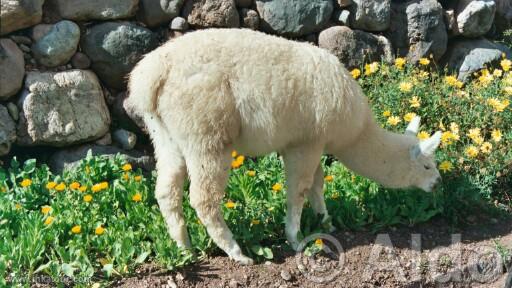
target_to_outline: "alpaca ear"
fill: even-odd
[[[437,131],[434,135],[427,139],[427,140],[419,142],[418,145],[423,155],[428,156],[432,155],[440,144],[442,132],[441,131]]]
[[[414,136],[418,133],[420,125],[420,122],[421,118],[419,116],[415,116],[408,125],[404,134],[407,135]]]

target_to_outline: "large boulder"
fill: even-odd
[[[400,56],[406,56],[412,62],[417,62],[420,58],[427,57],[432,54],[436,60],[440,59],[446,51],[447,47],[448,37],[444,20],[443,7],[435,0],[416,0],[405,3],[392,5],[392,17],[390,29],[387,34],[391,41],[394,48]]]
[[[137,13],[137,18],[139,19],[149,27],[155,27],[170,21],[174,18],[178,16],[182,7],[184,0],[140,0],[140,5],[139,9]]]
[[[139,0],[86,0],[88,1],[80,0],[51,0],[55,2],[55,5],[61,17],[67,19],[79,21],[96,20],[121,19],[128,18],[134,15],[138,7]]]
[[[0,105],[0,156],[8,154],[10,150],[11,146],[16,140],[16,128],[15,123],[12,119],[7,109],[2,105]]]
[[[318,41],[319,47],[326,49],[336,56],[348,68],[360,67],[365,63],[383,60],[387,62],[391,62],[393,58],[392,51],[389,41],[385,37],[373,35],[373,34],[358,30],[353,30],[345,26],[335,26],[325,30],[320,33]]]
[[[353,0],[351,5],[348,8],[350,12],[350,22],[353,28],[362,30],[371,31],[384,31],[388,29],[390,24],[391,0]]]
[[[31,72],[27,74],[25,85],[26,92],[20,100],[20,120],[18,124],[18,144],[23,145],[46,145],[59,147],[96,139],[101,137],[109,131],[110,117],[100,84],[95,74],[87,70],[70,70],[63,72]]]
[[[25,71],[25,63],[23,53],[13,41],[9,39],[0,39],[0,101],[5,100],[19,91],[22,86],[23,79]]]
[[[55,24],[49,32],[32,45],[32,50],[33,54],[37,61],[41,64],[48,67],[56,67],[67,63],[75,53],[80,39],[80,28],[73,21],[64,20]]]
[[[333,4],[331,0],[298,0],[294,1],[282,0],[256,0],[256,7],[261,19],[260,24],[261,29],[270,33],[291,37],[300,37],[321,30],[329,20],[333,11]]]
[[[50,157],[49,166],[54,173],[61,173],[70,170],[79,166],[81,160],[87,157],[89,150],[92,156],[104,156],[109,158],[113,158],[118,154],[134,167],[134,169],[140,168],[148,172],[152,171],[155,167],[155,161],[153,157],[146,155],[141,152],[135,150],[127,151],[123,150],[120,148],[112,146],[94,145],[88,144],[76,147],[59,151],[55,153]]]
[[[466,37],[477,37],[482,36],[487,33],[493,24],[496,7],[494,0],[460,0],[458,3],[456,21],[457,23],[455,32],[461,34]]]
[[[2,35],[37,24],[42,21],[42,7],[45,0],[25,0],[21,1],[0,1],[0,35]]]
[[[496,63],[501,59],[504,52],[508,58],[512,57],[512,53],[510,49],[503,45],[491,42],[485,39],[460,39],[452,42],[444,58],[444,62],[451,71],[458,74],[458,79],[462,81],[468,80],[474,72]]]
[[[215,27],[224,27],[233,28],[240,27],[240,21],[238,12],[234,0],[188,0],[184,6],[183,13],[189,24],[193,26],[202,28]]]
[[[88,30],[82,40],[81,45],[83,52],[88,55],[92,62],[92,69],[97,73],[98,77],[110,87],[122,90],[126,87],[125,76],[130,72],[141,56],[157,47],[158,43],[156,35],[151,31],[147,29],[128,22],[107,22],[93,26]]]

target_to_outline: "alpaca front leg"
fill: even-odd
[[[322,224],[329,220],[329,223],[325,223],[329,226],[329,231],[333,232],[336,230],[331,221],[326,207],[323,190],[324,178],[323,167],[319,164],[316,170],[312,187],[308,190],[306,194],[309,201],[312,207],[316,214],[323,215]]]
[[[319,145],[308,145],[289,149],[283,152],[283,157],[285,166],[287,181],[287,209],[285,233],[289,243],[294,250],[298,249],[299,243],[297,236],[300,229],[300,220],[303,207],[305,194],[312,186],[314,182],[314,177],[317,166],[322,153],[323,147]]]
[[[206,228],[209,235],[218,247],[224,251],[230,258],[244,265],[253,265],[253,260],[243,254],[232,233],[226,224],[220,209],[219,205],[223,198],[226,185],[230,169],[230,152],[228,151],[219,156],[211,155],[205,155],[198,157],[194,156],[186,159],[191,179],[190,196],[191,205],[195,210],[200,220]]]

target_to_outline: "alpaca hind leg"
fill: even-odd
[[[209,235],[219,248],[223,250],[230,258],[244,265],[249,265],[253,264],[253,260],[243,255],[239,246],[233,237],[232,233],[227,226],[225,222],[219,206],[224,196],[224,190],[227,184],[230,168],[230,162],[231,158],[229,150],[225,150],[220,153],[215,154],[211,152],[197,153],[187,153],[186,157],[186,161],[191,180],[190,195],[191,205],[195,209],[200,220],[206,228]]]
[[[150,118],[145,121],[154,144],[156,159],[157,176],[155,192],[155,197],[159,205],[162,214],[166,222],[170,236],[177,244],[181,248],[190,248],[190,242],[183,213],[182,202],[183,199],[184,181],[186,177],[186,167],[184,159],[177,144],[172,141],[170,135],[158,119]]]
[[[294,250],[298,250],[299,242],[296,236],[300,229],[300,220],[306,192],[311,188],[314,182],[314,177],[323,149],[320,145],[304,145],[304,146],[292,148],[283,151],[283,157],[285,166],[287,181],[287,209],[285,233],[290,245]]]
[[[324,179],[323,170],[321,164],[319,164],[316,170],[312,187],[306,192],[307,197],[312,207],[316,214],[323,215],[322,223],[329,221],[327,224],[330,232],[334,232],[335,228],[330,220],[328,212],[326,207],[323,190]]]

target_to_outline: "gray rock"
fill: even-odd
[[[154,49],[158,44],[157,38],[155,34],[147,29],[128,22],[106,22],[92,27],[87,31],[81,42],[82,51],[92,60],[92,68],[101,80],[111,87],[122,90],[126,87],[125,77],[135,65],[142,55]]]
[[[72,68],[73,67],[77,69],[87,69],[90,67],[91,63],[91,62],[88,56],[83,53],[79,52],[76,52],[71,59]]]
[[[352,4],[352,0],[337,0],[337,2],[339,6],[339,7],[344,8],[350,6]]]
[[[423,57],[428,57],[431,53],[437,61],[445,53],[448,40],[448,36],[444,22],[444,16],[442,7],[436,0],[416,0],[401,4],[392,3],[392,12],[390,29],[386,35],[390,40],[395,50],[401,56],[406,56],[412,62],[416,62]]]
[[[22,86],[23,79],[25,71],[25,62],[23,53],[13,41],[9,39],[0,39],[0,101],[5,100],[14,95],[19,91]]]
[[[55,24],[49,32],[35,43],[33,44],[32,49],[33,54],[36,60],[41,64],[48,67],[54,67],[62,65],[69,61],[77,49],[80,38],[80,28],[73,21],[64,20]]]
[[[256,11],[249,9],[243,8],[240,10],[240,14],[242,21],[242,27],[247,28],[254,30],[258,30],[259,26],[260,20],[258,13]]]
[[[449,10],[444,10],[444,20],[447,31],[452,31],[455,29],[456,25],[455,13],[453,9],[452,11],[451,9]]]
[[[10,102],[8,103],[7,103],[6,107],[11,117],[14,121],[18,121],[19,119],[19,110],[16,104]]]
[[[25,83],[25,93],[20,100],[21,111],[18,126],[18,144],[27,146],[44,145],[59,147],[88,141],[100,138],[108,131],[110,123],[110,115],[97,77],[91,71],[83,70],[71,70],[63,72],[28,72]]]
[[[289,271],[285,269],[283,269],[282,271],[281,269],[280,275],[282,279],[286,281],[290,281],[292,277]]]
[[[10,150],[11,146],[16,140],[16,127],[14,122],[11,118],[9,114],[7,109],[2,105],[0,105],[0,156],[8,154]]]
[[[23,52],[27,53],[31,53],[31,48],[26,45],[22,44],[19,44],[19,47]]]
[[[0,1],[0,35],[4,35],[17,30],[32,26],[41,22],[42,18],[42,7],[45,0],[25,0],[21,1]]]
[[[133,150],[129,151],[125,151],[117,147],[110,146],[94,145],[88,144],[72,148],[58,151],[51,156],[49,163],[51,170],[55,173],[60,173],[71,170],[77,167],[82,159],[86,158],[88,151],[91,151],[92,156],[102,156],[110,158],[114,158],[118,154],[134,167],[134,169],[140,168],[145,171],[149,172],[153,170],[155,166],[154,157],[146,155],[141,152]]]
[[[170,21],[174,18],[179,15],[181,9],[184,2],[184,0],[140,0],[140,5],[139,9],[137,13],[137,18],[144,23],[149,27],[155,27]]]
[[[256,0],[256,7],[261,19],[260,23],[261,29],[267,32],[290,37],[300,37],[321,30],[331,17],[333,10],[333,4],[331,0],[298,0],[294,1],[282,0]]]
[[[188,0],[184,6],[183,13],[189,24],[193,26],[206,28],[209,27],[224,27],[233,28],[240,27],[239,16],[234,0]]]
[[[38,41],[50,32],[54,25],[50,24],[39,24],[31,28],[31,33],[30,35],[33,41],[36,42]]]
[[[506,29],[510,29],[512,26],[512,1],[508,0],[495,0],[496,5],[495,22],[496,27],[498,33],[505,31]]]
[[[492,25],[496,9],[496,5],[494,0],[459,0],[456,15],[457,23],[457,33],[459,33],[466,37],[478,37],[483,35],[488,32]]]
[[[511,58],[512,54],[511,50],[503,45],[498,44],[484,39],[460,39],[452,42],[444,58],[444,62],[450,70],[458,74],[458,80],[465,81],[469,80],[472,74],[477,71],[498,62],[501,58],[502,53],[506,54],[507,58]]]
[[[335,13],[335,15],[334,20],[339,23],[345,26],[350,26],[350,11],[348,10],[337,10]]]
[[[79,21],[96,20],[100,20],[119,19],[128,18],[134,15],[138,7],[139,0],[89,0],[85,1],[81,0],[53,0],[59,13],[62,18]]]
[[[351,14],[351,24],[353,29],[359,29],[369,31],[384,31],[389,28],[390,22],[391,0],[353,0],[353,3],[349,7]]]
[[[112,138],[111,133],[106,133],[103,137],[95,141],[94,143],[98,145],[107,146],[112,144]]]
[[[113,132],[112,137],[115,142],[122,148],[126,150],[130,150],[134,148],[136,144],[137,140],[137,135],[129,131],[122,129],[118,129]]]
[[[170,25],[170,29],[175,31],[179,31],[183,32],[187,30],[188,30],[188,23],[186,19],[181,17],[177,17],[173,19]]]
[[[359,67],[365,63],[383,60],[387,62],[391,62],[393,58],[392,51],[389,41],[385,37],[373,35],[373,34],[358,30],[353,30],[345,26],[335,26],[325,30],[320,33],[318,41],[319,47],[326,49],[336,56],[348,68]]]
[[[136,113],[136,111],[130,106],[126,100],[127,96],[126,92],[121,92],[116,96],[114,101],[112,105],[112,113],[117,120],[121,128],[124,128],[128,130],[140,132],[147,133],[146,127],[142,117]]]
[[[15,35],[11,35],[10,38],[12,40],[16,43],[19,44],[30,45],[32,44],[32,40],[28,37],[27,36]]]

